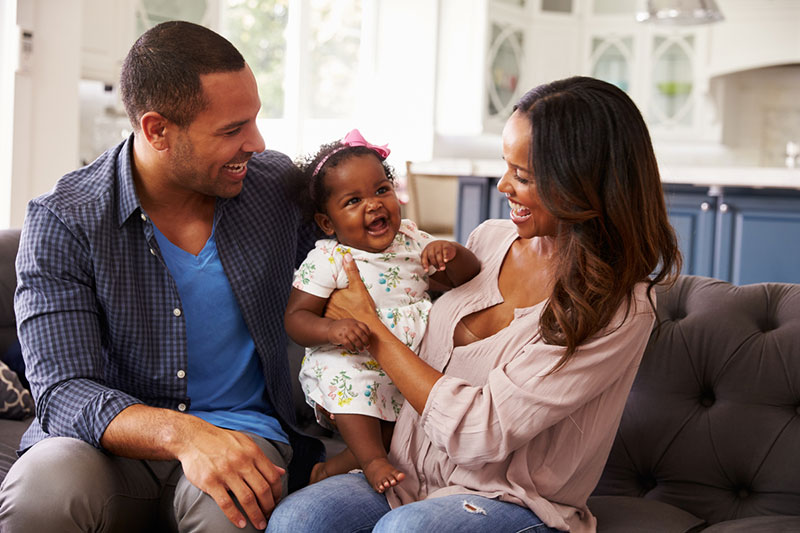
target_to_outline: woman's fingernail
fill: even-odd
[[[352,255],[348,253],[344,255],[344,261],[349,263],[353,261]]]

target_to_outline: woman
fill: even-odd
[[[406,477],[383,495],[374,492],[361,475],[347,474],[330,478],[287,497],[271,517],[268,531],[419,531],[594,531],[597,523],[585,503],[601,474],[629,391],[654,322],[653,286],[679,270],[680,257],[664,205],[658,169],[647,129],[637,108],[625,93],[610,84],[590,78],[576,77],[537,87],[522,97],[503,130],[503,155],[508,168],[497,186],[511,206],[511,221],[487,221],[473,232],[467,245],[483,263],[480,275],[438,299],[430,314],[429,329],[418,358],[381,325],[352,261],[347,266],[350,288],[342,292],[329,311],[333,317],[351,317],[366,323],[371,330],[370,351],[407,400],[396,423],[389,458]]]

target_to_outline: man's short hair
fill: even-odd
[[[135,131],[139,130],[139,121],[146,112],[155,111],[182,128],[187,127],[206,106],[200,78],[204,74],[237,71],[245,67],[245,59],[228,40],[208,28],[184,21],[169,21],[157,25],[140,36],[129,51],[122,65],[120,85],[122,101]]]

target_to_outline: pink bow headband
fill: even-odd
[[[361,146],[366,147],[374,151],[384,160],[390,153],[390,151],[387,144],[381,146],[370,144],[361,134],[358,129],[352,129],[340,142],[343,145],[333,150],[328,154],[318,163],[311,176],[316,176],[325,163],[336,153],[349,147]]]

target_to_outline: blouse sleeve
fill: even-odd
[[[461,379],[446,375],[439,379],[432,389],[421,417],[422,428],[433,444],[447,454],[453,462],[465,468],[476,469],[487,463],[501,461],[551,426],[565,419],[582,406],[616,384],[631,365],[639,366],[655,318],[649,310],[635,313],[632,305],[631,312],[621,326],[591,340],[578,349],[575,355],[564,367],[552,374],[546,375],[563,353],[563,347],[545,344],[540,340],[524,347],[513,360],[492,370],[485,385],[476,387]]]

